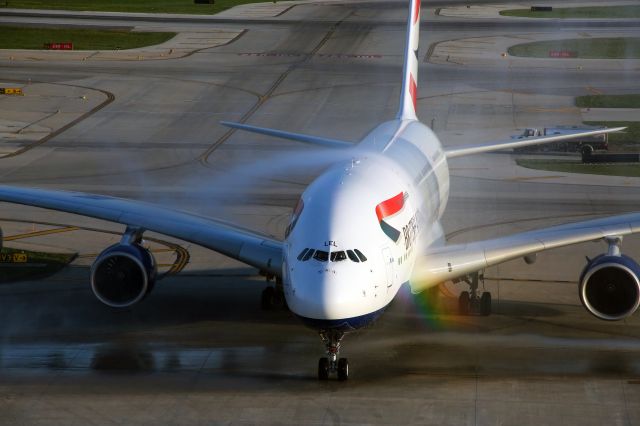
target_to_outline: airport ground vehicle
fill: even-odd
[[[582,153],[603,150],[608,150],[608,134],[604,133],[598,135],[584,136],[570,140],[541,145],[535,145],[514,149],[514,152],[521,153],[552,152],[578,152]],[[591,126],[558,126],[555,127],[539,129],[535,128],[527,128],[519,135],[511,136],[515,140],[522,140],[527,138],[569,134],[582,131],[583,132],[600,129],[607,129]]]

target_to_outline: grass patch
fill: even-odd
[[[594,38],[590,39],[578,39],[556,40],[527,43],[512,46],[508,49],[508,53],[513,56],[544,58],[549,58],[549,51],[566,51],[575,52],[577,57],[587,59],[635,59],[640,58],[640,38]]]
[[[520,166],[532,169],[557,172],[590,174],[616,176],[635,177],[640,177],[640,163],[602,164],[582,164],[581,160],[550,160],[528,159],[519,159],[515,161]]]
[[[500,11],[500,15],[518,17],[543,18],[583,18],[587,19],[592,18],[640,18],[640,6],[595,6],[593,7],[555,8],[550,12],[531,12],[530,9],[516,9]]]
[[[581,96],[576,99],[576,106],[583,108],[640,108],[640,94],[630,94],[626,95],[595,95]]]
[[[0,283],[5,283],[28,280],[45,277],[53,274],[59,271],[69,264],[78,254],[67,254],[36,252],[3,247],[0,251]]]
[[[0,49],[43,49],[44,43],[57,42],[73,42],[75,50],[105,50],[128,49],[136,48],[163,43],[177,34],[170,32],[132,32],[124,30],[109,30],[46,28],[30,28],[11,26],[0,26]]]
[[[48,9],[67,10],[147,13],[205,14],[214,14],[230,8],[237,5],[251,3],[270,1],[271,0],[215,0],[215,4],[194,4],[193,0],[71,0],[59,0],[55,1],[47,0],[9,0],[0,3],[3,7],[33,9]]]

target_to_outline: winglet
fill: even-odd
[[[350,148],[355,146],[355,144],[340,140],[320,137],[294,133],[273,129],[254,126],[235,122],[221,121],[221,124],[227,127],[238,129],[260,134],[296,141],[311,144],[334,148]]]

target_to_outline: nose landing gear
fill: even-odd
[[[347,381],[349,374],[349,367],[347,358],[339,358],[340,344],[345,332],[331,330],[327,331],[320,331],[319,334],[326,348],[327,357],[320,358],[318,364],[318,380],[328,380],[330,374],[337,373],[338,380],[343,381]]]
[[[459,313],[462,315],[468,315],[472,314],[486,316],[491,315],[492,305],[492,298],[490,292],[483,292],[479,297],[478,292],[479,282],[482,280],[484,287],[484,276],[478,272],[467,276],[462,280],[470,286],[470,291],[462,291],[458,300]]]

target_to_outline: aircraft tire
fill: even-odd
[[[349,374],[349,370],[348,359],[346,358],[340,358],[338,361],[337,373],[339,382],[340,381],[344,381],[348,380]]]
[[[464,291],[460,294],[458,302],[459,314],[462,315],[467,315],[469,314],[470,306],[470,296],[468,291]]]
[[[323,357],[319,359],[318,366],[318,379],[321,380],[328,380],[329,376],[329,362],[328,358],[324,357]]]

